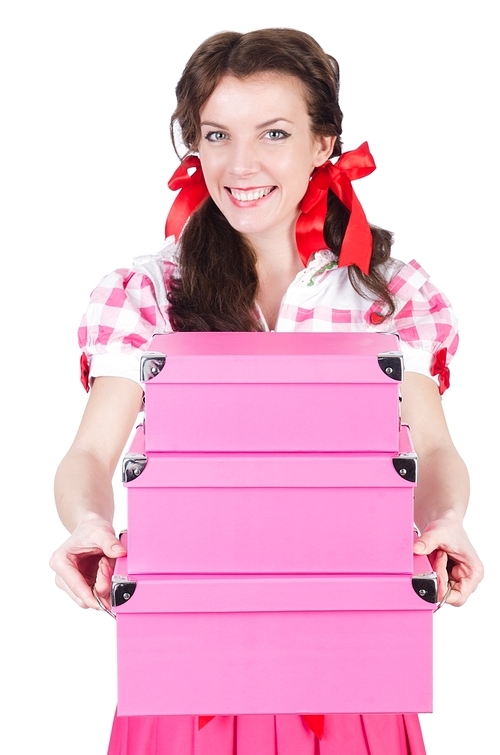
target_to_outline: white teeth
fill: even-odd
[[[263,188],[249,191],[243,191],[236,189],[230,189],[231,194],[239,201],[254,201],[262,198],[267,195],[271,192],[271,188]]]

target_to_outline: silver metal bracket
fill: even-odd
[[[412,576],[412,586],[416,594],[425,601],[431,603],[438,603],[438,580],[436,572],[427,572]]]
[[[403,361],[403,356],[401,352],[397,352],[386,352],[378,354],[378,363],[382,371],[390,378],[397,381],[402,381],[404,368]]]
[[[409,452],[407,453],[402,453],[392,459],[393,466],[397,472],[401,477],[409,482],[416,483],[417,479],[417,456],[415,452]]]
[[[145,382],[155,377],[160,373],[164,366],[166,361],[166,355],[160,352],[147,352],[141,356],[140,365],[140,377],[141,381]]]
[[[130,482],[137,478],[144,470],[147,464],[147,457],[143,454],[128,453],[124,455],[122,462],[122,481],[126,483]]]
[[[113,575],[111,589],[111,603],[114,608],[128,602],[133,595],[137,586],[137,582],[128,580],[128,577],[119,575]]]

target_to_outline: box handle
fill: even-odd
[[[112,611],[106,607],[99,596],[96,591],[95,584],[92,588],[92,591],[93,595],[97,602],[100,610],[106,613],[112,617],[112,618],[116,619],[116,614]]]

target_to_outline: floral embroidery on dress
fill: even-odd
[[[301,277],[300,284],[309,287],[316,285],[323,274],[337,267],[338,267],[338,261],[336,256],[329,250],[325,250],[316,253],[314,257],[309,263],[309,265],[298,275],[297,282]]]
[[[328,270],[330,270],[338,266],[338,262],[335,260],[333,260],[328,263],[324,265],[319,270],[315,272],[307,284],[308,286],[312,286],[316,283],[315,278]]]

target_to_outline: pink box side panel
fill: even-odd
[[[312,464],[321,463],[321,459],[326,456],[331,460],[328,464],[330,468],[338,459],[343,467],[357,463],[366,472],[368,464],[379,463],[379,457],[386,456],[388,452],[363,452],[354,453],[348,452],[336,453],[321,452],[312,454],[307,452],[300,458],[300,469]],[[236,458],[240,457],[244,463],[237,472],[238,476],[246,469],[252,469],[255,459],[259,459],[259,464],[265,467],[265,459],[269,459],[268,468],[265,472],[276,469],[277,464],[283,465],[284,461],[293,462],[287,469],[287,474],[297,468],[297,456],[294,455],[291,459],[287,453],[242,453],[232,452],[230,456],[232,465]],[[209,462],[211,466],[215,458],[216,463],[220,463],[228,459],[227,453],[216,454],[209,452],[190,453],[182,452],[149,452],[148,457],[162,460],[167,464],[174,462],[174,467],[169,467],[169,475],[181,464],[192,465],[192,459],[196,454],[197,464]],[[146,449],[145,445],[144,424],[140,424],[136,428],[129,447],[128,452],[144,454]],[[399,436],[398,449],[400,453],[414,452],[409,426],[401,423],[399,430]]]
[[[118,615],[119,684],[118,697],[118,715],[286,713],[425,712],[432,710],[431,647],[431,613],[427,611],[340,611],[294,612]]]
[[[412,573],[413,513],[413,487],[377,488],[149,488],[132,487],[128,487],[128,569],[133,573]]]
[[[395,452],[398,447],[399,421],[398,382],[391,385],[325,384],[302,385],[298,384],[271,385],[267,384],[152,384],[146,387],[146,450],[150,452],[173,451],[244,451],[271,452],[324,451]]]

